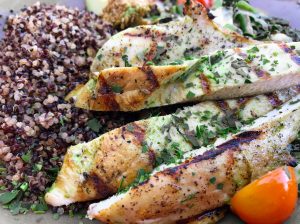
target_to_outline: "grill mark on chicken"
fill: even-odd
[[[88,175],[86,180],[87,182],[91,182],[93,184],[94,188],[97,193],[101,198],[105,198],[113,194],[115,191],[108,186],[97,174],[93,173],[92,173]]]
[[[185,219],[177,221],[176,224],[187,224],[193,221],[199,221],[203,220],[203,219],[208,217],[212,217],[216,215],[220,215],[225,212],[228,208],[228,206],[224,206],[222,207],[221,207],[207,211],[201,214]]]
[[[204,160],[214,159],[221,154],[228,150],[237,150],[240,144],[249,143],[254,140],[255,140],[260,136],[262,132],[260,131],[246,131],[235,136],[235,138],[224,143],[216,147],[216,149],[212,149],[205,152],[201,155],[199,155],[195,157],[190,161],[186,161],[186,163],[180,165],[175,167],[169,168],[161,172],[163,173],[163,174],[172,176],[175,175],[178,170],[182,169],[186,169],[190,164],[197,163]]]
[[[96,107],[102,107],[102,105],[106,105],[105,106],[108,110],[119,111],[120,109],[120,107],[118,103],[115,99],[115,94],[104,94],[106,95],[101,95],[101,102],[96,101],[96,104],[100,105]]]
[[[154,167],[155,167],[156,160],[156,156],[155,152],[151,149],[148,149],[148,153],[150,164],[151,165]]]
[[[147,79],[150,83],[151,85],[149,89],[150,92],[151,90],[151,92],[155,90],[155,89],[159,87],[159,83],[153,71],[150,66],[145,66],[138,68],[145,73],[147,77]]]
[[[102,95],[106,94],[110,94],[112,93],[112,89],[111,88],[106,81],[104,77],[100,75],[98,78],[98,81],[100,85],[99,92]]]
[[[137,141],[137,144],[141,145],[144,142],[145,138],[145,129],[139,125],[138,125],[135,123],[130,123],[122,128],[122,132],[121,137],[122,135],[124,140],[125,138],[125,132],[130,133],[132,134]]]
[[[230,150],[229,148],[227,149],[212,149],[205,152],[201,155],[199,155],[195,157],[191,160],[190,161],[188,160],[184,163],[175,167],[169,168],[161,172],[162,174],[171,176],[175,176],[178,170],[185,169],[187,169],[188,166],[192,164],[200,162],[200,161],[214,159],[218,156],[225,152],[225,151]]]
[[[278,95],[274,92],[273,93],[265,94],[269,101],[273,107],[277,107],[283,104],[283,102],[279,99]]]
[[[144,33],[135,34],[131,33],[124,33],[124,36],[135,37],[149,38],[153,38],[153,35],[150,33],[148,31],[148,34],[146,30]]]
[[[238,106],[238,108],[243,108],[247,103],[250,99],[249,97],[242,97],[237,100]]]
[[[210,82],[206,76],[202,73],[199,75],[202,88],[204,93],[207,94],[211,93]]]
[[[215,102],[216,106],[222,110],[223,112],[224,110],[224,112],[229,110],[230,109],[228,103],[224,100],[219,100]]]
[[[300,65],[300,58],[295,51],[291,48],[285,43],[282,43],[278,45],[285,53],[289,54],[291,59],[298,65]]]
[[[157,42],[153,42],[151,45],[150,49],[145,55],[145,65],[146,63],[146,62],[151,61],[155,58],[157,51]]]
[[[231,149],[238,148],[240,144],[247,143],[249,143],[254,140],[259,138],[259,136],[263,133],[260,131],[248,131],[237,135],[232,139],[218,146],[217,147],[217,148],[222,150],[225,149]]]
[[[271,76],[269,73],[263,70],[258,68],[254,68],[254,71],[257,76],[262,79],[269,79]]]
[[[113,110],[117,111],[120,110],[120,107],[118,103],[115,98],[115,93],[113,93],[111,88],[106,81],[104,77],[100,76],[98,78],[100,86],[98,93],[99,94],[101,95],[102,101],[103,102],[95,102],[99,105],[106,105],[107,108]]]

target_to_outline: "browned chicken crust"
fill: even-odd
[[[123,29],[131,25],[138,24],[147,13],[149,13],[152,7],[155,3],[155,0],[109,0],[109,1],[106,7],[104,8],[102,16],[103,19],[111,23],[115,26],[119,27]]]

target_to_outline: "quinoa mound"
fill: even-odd
[[[76,9],[69,9],[63,6],[52,6],[40,4],[36,4],[22,10],[19,14],[8,18],[4,31],[4,37],[0,44],[0,166],[1,170],[0,177],[0,185],[2,190],[10,191],[17,188],[22,184],[24,192],[21,199],[34,204],[54,180],[55,175],[61,166],[64,154],[69,146],[93,139],[103,132],[119,126],[125,123],[124,119],[113,113],[94,113],[76,108],[64,100],[65,96],[79,84],[85,83],[89,76],[89,69],[96,52],[111,35],[115,32],[110,24],[104,22],[94,14]]]

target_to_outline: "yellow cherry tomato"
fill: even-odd
[[[298,187],[294,168],[290,167],[281,167],[266,174],[259,179],[254,181],[237,192],[231,200],[231,210],[235,213],[244,221],[249,224],[281,224],[291,216],[296,206],[298,195]]]

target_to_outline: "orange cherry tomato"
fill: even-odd
[[[298,187],[294,168],[290,167],[281,167],[266,174],[259,179],[254,181],[237,192],[231,200],[231,210],[235,213],[245,222],[251,224],[281,224],[290,217],[294,210],[296,205],[298,196],[297,189]]]
[[[213,3],[213,0],[196,0],[199,2],[207,8],[208,8],[212,7]],[[177,0],[177,4],[180,4],[178,5],[183,4],[187,1],[185,0]]]

